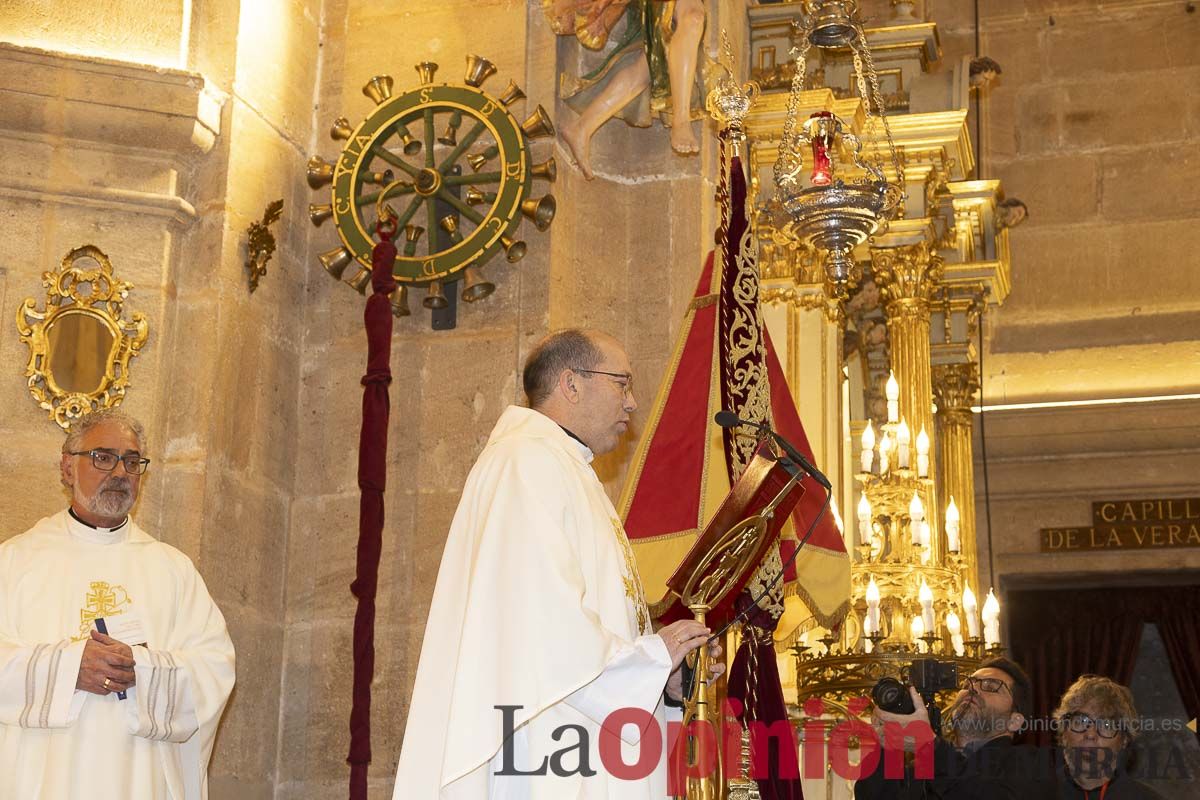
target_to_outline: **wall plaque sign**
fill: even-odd
[[[1101,501],[1092,503],[1092,520],[1090,524],[1076,527],[1043,528],[1039,531],[1041,552],[1132,549],[1165,549],[1183,547],[1200,547],[1200,498],[1162,498],[1158,499]]]

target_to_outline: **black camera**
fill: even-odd
[[[958,688],[958,678],[957,665],[953,663],[944,663],[934,659],[922,659],[913,662],[908,669],[908,678],[911,684],[923,698],[927,707],[932,705],[935,694],[939,691]],[[903,682],[891,677],[884,677],[878,681],[872,689],[871,695],[875,706],[884,711],[899,714],[911,714],[915,712],[915,707],[907,687]]]

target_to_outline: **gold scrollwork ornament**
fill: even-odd
[[[128,386],[130,358],[136,356],[148,338],[147,318],[138,311],[124,318],[123,305],[133,284],[115,278],[109,258],[94,245],[85,245],[67,253],[57,270],[45,272],[42,281],[47,290],[45,310],[38,310],[35,298],[26,298],[17,311],[16,320],[21,341],[29,346],[30,353],[25,373],[32,398],[61,427],[67,429],[72,421],[94,411],[120,405]]]

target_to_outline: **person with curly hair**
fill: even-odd
[[[1138,734],[1138,717],[1130,689],[1107,678],[1094,675],[1082,675],[1067,689],[1053,715],[1056,722],[1058,744],[1062,747],[1064,767],[1061,775],[1059,796],[1065,800],[1161,800],[1160,795],[1131,777],[1128,770],[1132,764],[1131,745]]]

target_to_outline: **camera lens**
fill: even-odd
[[[910,714],[916,712],[912,699],[906,686],[896,679],[891,677],[884,677],[879,680],[872,689],[872,699],[875,706],[881,710],[898,714]]]

